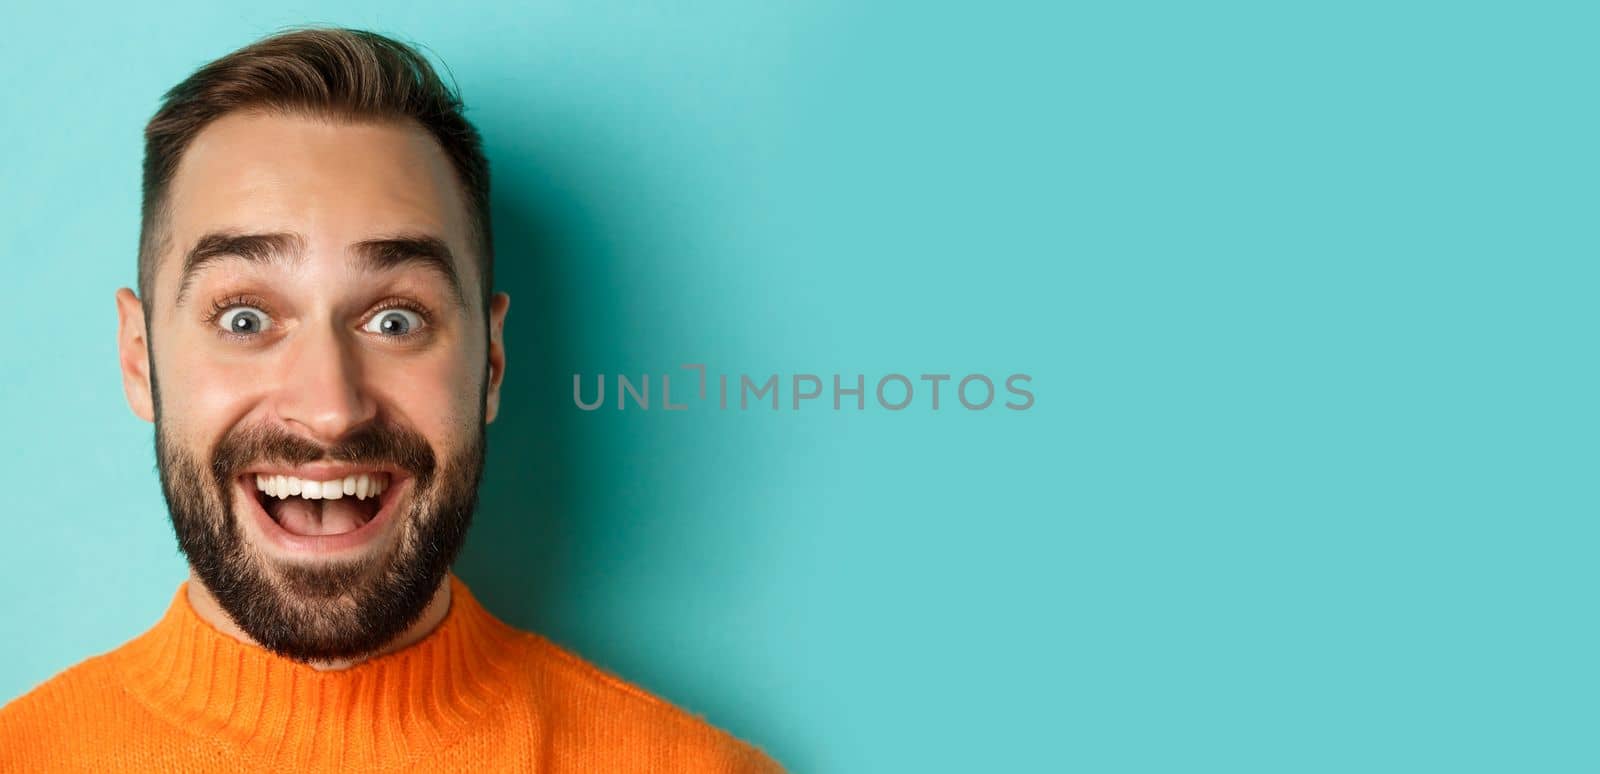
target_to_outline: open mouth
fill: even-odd
[[[257,501],[267,516],[288,534],[304,537],[338,536],[355,532],[378,518],[392,498],[384,495],[394,489],[397,482],[390,472],[370,471],[321,480],[278,474],[255,473],[244,476],[244,485],[254,488]]]

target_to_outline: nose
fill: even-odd
[[[365,387],[358,353],[332,325],[318,326],[307,324],[285,343],[289,349],[284,360],[276,406],[279,418],[286,424],[295,426],[318,441],[331,444],[376,416],[376,403]]]

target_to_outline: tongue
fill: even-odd
[[[357,529],[366,522],[366,515],[355,504],[344,499],[334,500],[308,500],[298,497],[290,497],[279,502],[272,515],[285,530],[293,534],[309,536],[342,534]]]

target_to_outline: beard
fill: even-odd
[[[481,420],[467,446],[440,463],[427,439],[409,427],[380,423],[364,425],[327,448],[274,426],[235,427],[216,443],[205,461],[164,434],[158,399],[155,418],[157,457],[161,483],[180,549],[198,576],[235,624],[265,649],[300,662],[363,659],[377,653],[420,619],[463,545],[475,507],[487,443]],[[321,461],[397,467],[411,475],[411,490],[388,517],[399,520],[387,548],[375,548],[354,559],[291,561],[271,559],[248,542],[243,521],[251,516],[235,508],[235,482],[247,466],[266,463],[296,466]]]

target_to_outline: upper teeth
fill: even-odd
[[[363,499],[370,496],[376,496],[386,488],[388,481],[387,473],[354,475],[327,481],[315,481],[280,475],[256,475],[257,489],[273,497],[284,498],[291,496],[299,496],[309,499],[338,499],[347,494]]]

